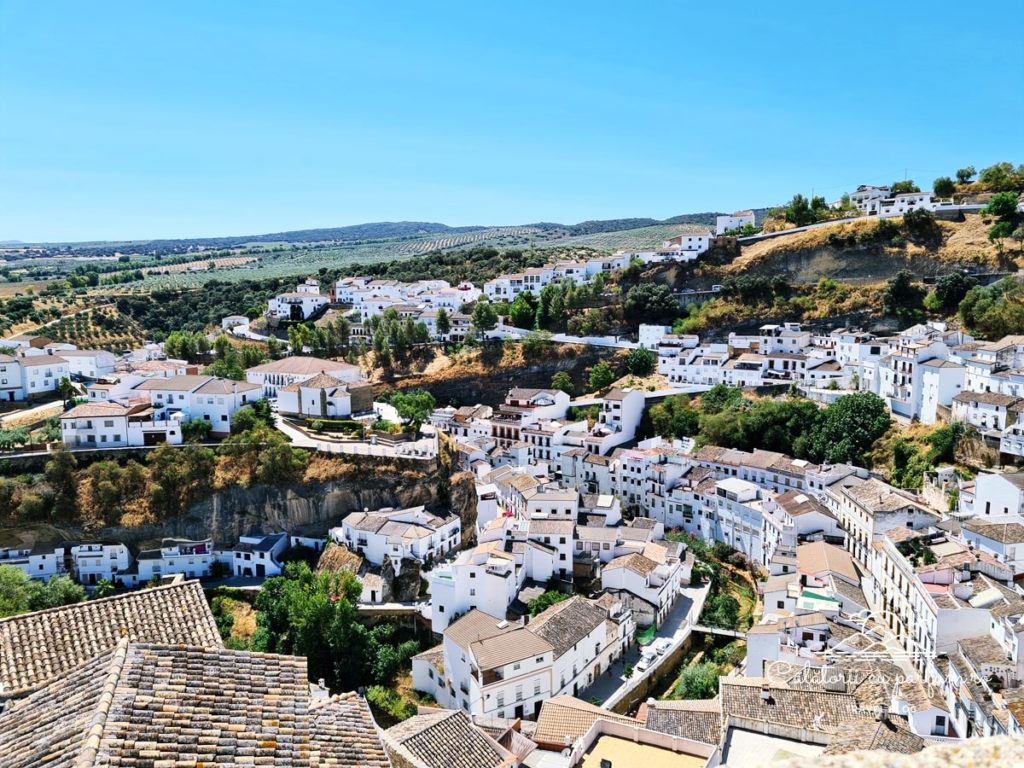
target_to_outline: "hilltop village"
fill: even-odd
[[[705,281],[656,297],[646,279],[666,269],[690,270],[778,237],[866,221],[885,230],[988,215],[1010,221],[1024,216],[1015,192],[1010,210],[938,191],[864,185],[833,203],[793,199],[776,231],[753,209],[718,216],[714,230],[683,232],[653,246],[558,258],[479,281],[356,274],[308,277],[204,333],[163,333],[129,349],[89,348],[48,336],[46,324],[0,338],[0,505],[6,523],[0,553],[0,762],[4,765],[144,766],[252,765],[432,768],[769,765],[779,755],[806,766],[872,750],[938,757],[979,737],[1024,737],[1024,438],[1024,339],[1011,324],[978,320],[1017,288],[1005,271],[939,277],[928,294],[903,272],[885,287],[894,327],[786,320],[692,332],[693,311],[756,285]],[[434,396],[428,369],[397,371],[397,361],[458,349],[483,357],[519,349],[521,366],[478,401]],[[636,332],[611,332],[600,316],[630,274],[639,275],[620,303]],[[583,375],[542,367],[595,355]],[[373,483],[377,495],[411,503],[355,503]],[[551,381],[535,387],[519,381],[533,364]],[[302,502],[302,522],[270,528],[261,522],[285,519]],[[585,322],[562,322],[574,300]]]

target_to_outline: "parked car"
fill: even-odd
[[[651,665],[653,660],[652,656],[642,655],[634,667],[635,672],[643,672],[647,670]]]
[[[672,640],[669,638],[658,638],[651,646],[658,655],[662,655],[669,650],[672,644]]]

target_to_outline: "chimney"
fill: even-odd
[[[769,704],[772,703],[772,698],[770,689],[769,685],[766,683],[761,686],[761,700],[764,702]]]
[[[885,723],[889,723],[889,708],[887,704],[882,704],[879,708],[876,718],[878,722]]]

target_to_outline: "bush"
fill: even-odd
[[[416,705],[400,696],[397,692],[379,685],[369,686],[366,692],[366,699],[373,710],[378,720],[382,720],[386,723],[396,724],[416,715],[417,709]]]
[[[616,379],[615,373],[607,361],[600,361],[591,368],[588,379],[588,383],[591,391],[596,392],[607,389]]]
[[[547,590],[539,596],[529,601],[527,605],[531,616],[535,616],[541,613],[548,608],[561,602],[568,599],[569,595],[556,590]]]
[[[650,350],[641,347],[630,350],[627,356],[625,364],[627,370],[632,374],[639,376],[646,376],[653,372],[656,361],[654,356]]]
[[[714,662],[702,662],[683,669],[674,692],[675,696],[682,699],[712,699],[718,694],[719,680],[720,669]]]

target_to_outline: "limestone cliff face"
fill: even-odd
[[[477,499],[475,481],[472,473],[463,471],[453,474],[450,479],[450,503],[451,511],[460,517],[462,541],[466,542],[474,535],[477,516]]]
[[[159,524],[128,528],[107,528],[98,534],[135,544],[168,536],[188,538],[212,537],[218,543],[233,543],[241,535],[255,531],[295,530],[301,528],[310,535],[321,535],[352,511],[390,507],[398,508],[423,504],[434,506],[438,505],[439,472],[437,464],[424,462],[418,468],[402,470],[387,466],[361,466],[339,479],[319,483],[254,486],[250,488],[234,487],[220,491],[194,505],[183,514]],[[475,492],[472,499],[475,514]]]

